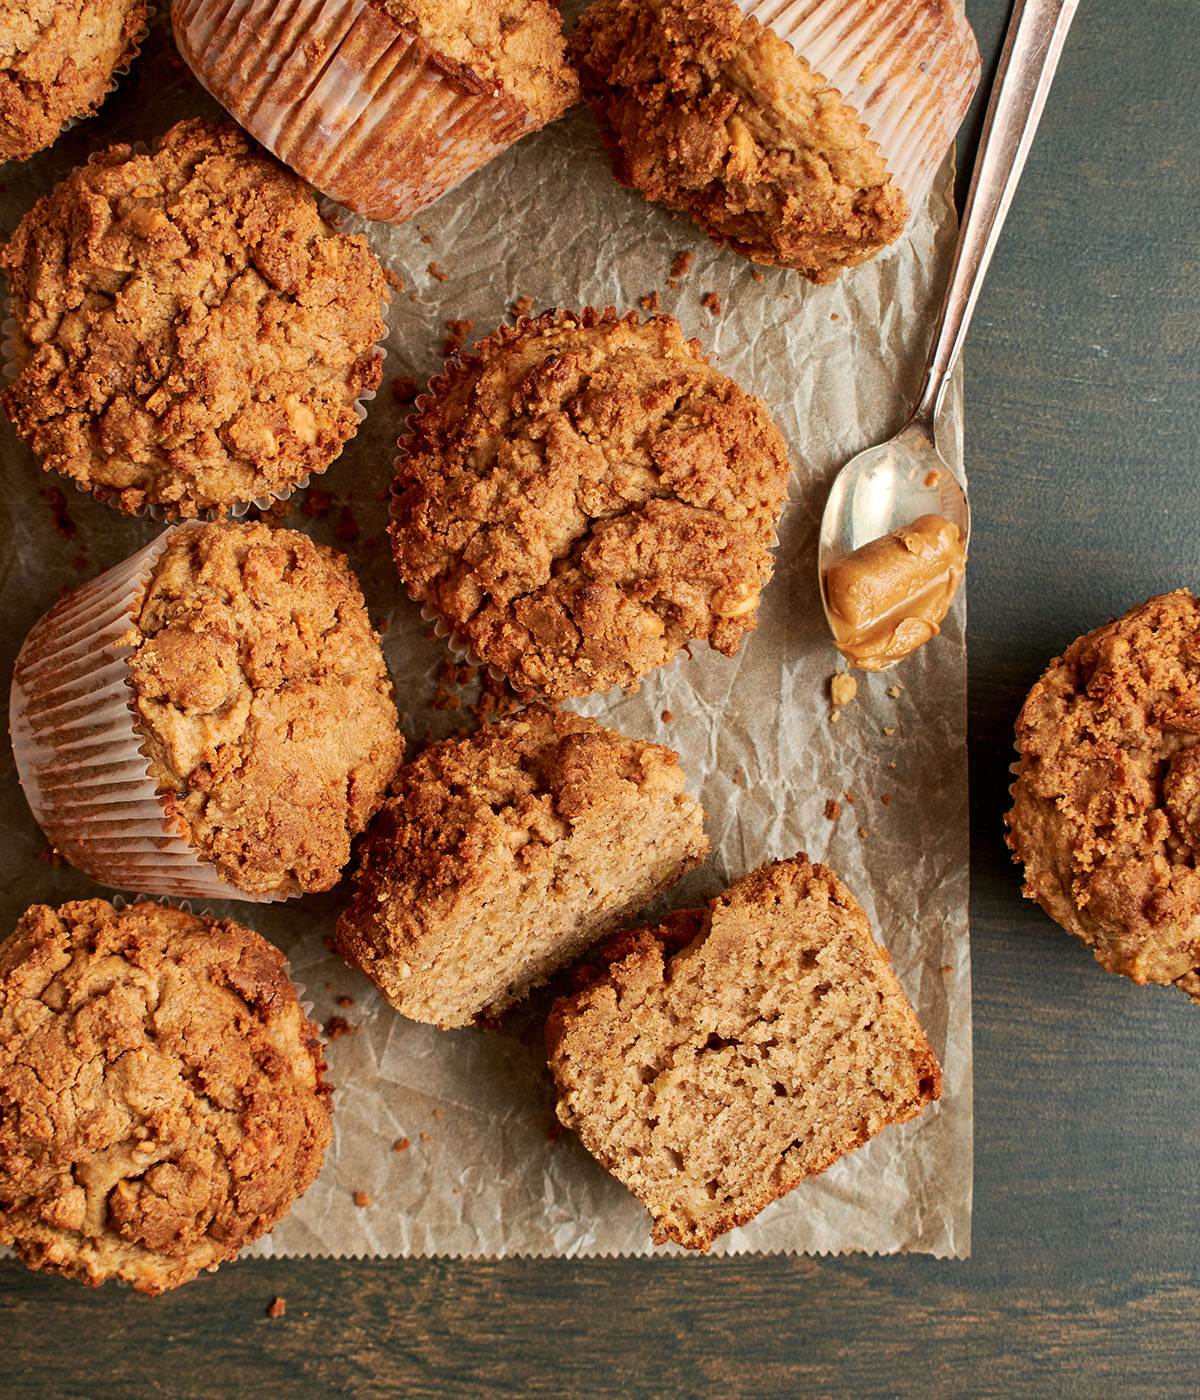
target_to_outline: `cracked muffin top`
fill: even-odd
[[[0,0],[0,160],[24,160],[53,143],[67,121],[89,114],[101,104],[112,85],[114,71],[133,57],[147,17],[145,0]]]
[[[564,59],[565,43],[562,33],[559,6],[547,0],[371,0],[399,25],[414,30],[443,60],[451,59],[461,68],[447,75],[460,81],[491,85],[530,108],[543,124],[555,119],[580,97],[576,76]]]
[[[403,754],[390,680],[358,587],[343,557],[296,532],[254,523],[212,522],[177,529],[156,564],[126,642],[135,648],[128,661],[135,726],[169,819],[177,819],[200,858],[211,862],[220,876],[247,892],[286,894],[332,888],[350,856],[350,842],[379,806]]]
[[[582,17],[568,48],[611,154],[617,180],[672,208],[689,214],[709,236],[761,264],[791,267],[816,284],[832,281],[843,268],[861,263],[900,236],[908,217],[907,201],[855,111],[778,36],[743,16],[731,0],[598,0]]]
[[[1017,861],[1024,864],[1024,893],[1088,947],[1105,969],[1141,983],[1173,983],[1200,1002],[1200,639],[1200,601],[1182,590],[1153,598],[1074,642],[1047,670],[1028,695],[1015,726],[1019,761],[1006,837]]]
[[[13,297],[15,379],[2,398],[18,433],[45,462],[132,513],[151,503],[181,517],[284,491],[330,465],[357,428],[356,402],[380,381],[384,274],[363,238],[330,233],[307,186],[232,127],[191,119],[171,128],[151,154],[115,145],[72,174],[27,214],[1,256]]]
[[[621,317],[609,310],[549,313],[498,332],[432,382],[403,438],[392,507],[391,541],[398,570],[414,599],[427,603],[482,660],[502,671],[517,691],[557,699],[635,684],[697,638],[731,656],[754,625],[760,591],[772,574],[771,546],[790,471],[785,445],[764,404],[709,365],[696,340],[685,340],[674,317]]]
[[[28,1264],[97,1285],[115,1276],[147,1294],[158,1294],[231,1257],[278,1222],[314,1180],[332,1135],[318,1032],[301,1010],[282,955],[255,932],[232,921],[197,917],[175,907],[147,902],[118,909],[99,899],[30,908],[0,948],[0,1237]]]

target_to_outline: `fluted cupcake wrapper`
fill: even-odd
[[[35,624],[17,656],[10,696],[10,729],[18,776],[34,816],[53,847],[73,865],[101,884],[151,895],[272,902],[286,895],[248,893],[221,879],[186,838],[183,822],[172,820],[150,777],[131,709],[127,662],[134,648],[121,640],[128,632],[157,561],[173,534],[196,526],[180,525],[168,530],[145,548],[65,597]]]
[[[367,0],[175,0],[172,17],[178,48],[200,82],[254,137],[315,187],[365,218],[402,223],[543,122],[533,111],[402,28]]]
[[[979,81],[981,66],[976,40],[960,6],[950,0],[754,0],[733,0],[740,12],[785,41],[853,109],[874,142],[913,213],[921,208],[940,163],[955,137]]]

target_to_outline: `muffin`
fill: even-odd
[[[0,948],[0,1242],[12,1246],[25,1264],[97,1285],[118,1277],[145,1294],[158,1294],[218,1265],[273,1227],[315,1179],[332,1134],[318,1030],[304,1017],[280,952],[247,927],[148,902],[119,909],[95,899],[29,909]]]
[[[115,72],[128,66],[146,32],[147,7],[144,0],[0,0],[0,160],[24,160],[52,144],[66,124],[97,109],[113,86]]]
[[[596,0],[572,34],[569,51],[612,157],[616,179],[675,210],[688,213],[706,234],[758,263],[794,268],[812,282],[825,283],[894,242],[921,203],[969,105],[980,74],[979,54],[971,31],[954,0],[819,0],[804,7],[744,0]]]
[[[391,685],[356,582],[343,557],[292,531],[247,523],[217,522],[174,527],[143,551],[62,600],[33,628],[16,661],[10,721],[18,772],[32,810],[55,850],[100,883],[147,893],[270,900],[331,888],[350,856],[350,842],[378,808],[403,753]]]
[[[172,127],[152,154],[119,144],[97,155],[30,210],[0,256],[12,294],[14,379],[2,399],[18,433],[45,463],[131,513],[151,505],[183,518],[282,493],[329,466],[358,427],[361,399],[375,390],[381,376],[383,273],[363,238],[333,234],[321,220],[311,191],[233,128],[193,119]]]
[[[552,0],[298,0],[283,6],[272,0],[175,0],[172,16],[178,48],[201,83],[252,134],[302,176],[337,201],[368,218],[402,223],[528,133],[560,117],[578,98],[578,80],[565,61],[559,8]]]
[[[755,624],[759,595],[772,573],[771,545],[791,470],[784,443],[764,404],[714,369],[671,316],[620,318],[609,310],[549,313],[501,330],[447,368],[410,416],[397,467],[390,531],[396,566],[412,597],[426,604],[467,648],[504,674],[518,692],[559,699],[636,683],[695,639],[731,656]]]
[[[412,1019],[449,1028],[498,1015],[702,861],[708,850],[702,810],[685,789],[676,754],[665,747],[628,738],[585,717],[534,708],[511,720],[488,724],[471,737],[434,744],[398,775],[397,790],[373,823],[362,850],[357,893],[337,925],[337,950],[375,983],[392,1006]]]
[[[653,1217],[653,1240],[706,1251],[717,1236],[751,1219],[765,1206],[883,1130],[918,1115],[941,1092],[941,1073],[936,1058],[859,905],[831,871],[801,856],[762,866],[702,909],[671,914],[662,925],[614,937],[610,965],[589,986],[555,1003],[545,1031],[550,1065],[558,1088],[558,1117],[599,1161],[641,1200]]]
[[[1153,598],[1073,642],[1030,691],[1016,723],[1017,767],[1006,836],[1016,861],[1024,866],[1024,893],[1093,952],[1101,967],[1139,983],[1173,983],[1200,1002],[1200,651],[1200,601],[1184,589]]]

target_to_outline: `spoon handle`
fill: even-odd
[[[945,385],[960,353],[979,292],[1033,140],[1078,0],[1016,0],[991,92],[954,259],[921,390],[912,419],[933,425]]]

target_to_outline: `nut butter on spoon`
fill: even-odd
[[[1078,0],[1017,0],[993,85],[948,285],[935,328],[921,393],[909,421],[897,436],[854,457],[835,478],[822,518],[818,546],[818,565],[823,605],[836,642],[851,664],[870,670],[885,670],[935,635],[962,578],[970,532],[970,512],[965,491],[938,451],[935,424],[947,383],[958,358],[982,282],[1022,170]]]

